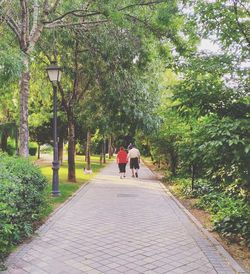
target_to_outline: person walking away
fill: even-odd
[[[134,177],[138,178],[138,174],[140,159],[140,153],[138,149],[133,145],[133,147],[129,150],[128,154],[128,158],[130,162],[130,168],[132,172],[132,177]]]
[[[127,152],[125,151],[123,146],[121,146],[116,158],[117,160],[118,165],[120,174],[120,175],[121,180],[124,176],[125,179],[126,169],[126,165],[128,161],[127,156]]]

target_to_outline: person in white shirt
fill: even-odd
[[[130,163],[130,168],[132,172],[132,177],[135,177],[135,175],[138,179],[138,174],[140,159],[140,153],[138,149],[133,145],[131,149],[129,150],[128,155],[129,156],[127,156]]]

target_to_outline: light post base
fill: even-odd
[[[57,197],[61,195],[60,191],[52,191],[51,194],[52,197]]]
[[[52,192],[51,192],[53,197],[55,197],[60,196],[59,185],[59,178],[58,174],[59,168],[59,163],[56,159],[56,161],[53,161],[52,164],[53,175],[52,182]],[[56,155],[58,154],[53,154]]]

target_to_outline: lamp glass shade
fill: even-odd
[[[55,62],[52,62],[50,66],[47,69],[48,75],[51,82],[60,82],[61,78],[61,68],[60,68],[57,66],[56,66]]]

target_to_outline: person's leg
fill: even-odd
[[[137,179],[138,177],[139,163],[139,162],[138,158],[136,158],[135,161],[134,166],[135,164],[135,175]]]
[[[134,177],[134,159],[132,159],[134,158],[130,159],[130,168],[132,173],[132,177]]]
[[[126,163],[122,163],[122,167],[121,174],[122,177],[125,177],[125,171]]]
[[[132,177],[135,177],[134,173],[134,169],[132,167],[131,171],[132,173]]]
[[[126,175],[126,162],[124,165],[124,175],[123,175],[125,179]]]
[[[118,164],[119,168],[120,179],[122,179],[122,164],[120,163]]]

